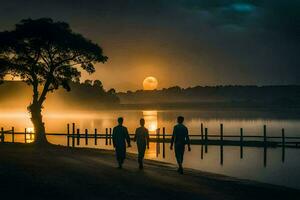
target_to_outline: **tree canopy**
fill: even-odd
[[[45,86],[41,95],[49,91],[56,89],[61,86],[70,91],[69,81],[77,79],[81,76],[78,66],[89,73],[95,72],[94,63],[99,62],[104,62],[108,59],[103,54],[102,49],[97,45],[86,39],[81,35],[73,32],[68,24],[63,22],[55,22],[51,19],[47,18],[37,19],[38,20],[27,19],[20,22],[13,31],[8,31],[0,32],[0,73],[2,77],[6,74],[10,74],[14,76],[18,76],[23,80],[29,84],[36,86],[44,83]]]

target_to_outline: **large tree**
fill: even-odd
[[[32,87],[33,97],[28,109],[31,114],[31,120],[34,126],[36,136],[35,141],[36,144],[47,144],[45,132],[45,127],[42,118],[42,111],[45,100],[48,93],[62,87],[69,91],[70,89],[69,83],[80,78],[81,74],[80,69],[90,73],[95,72],[94,64],[100,62],[104,63],[107,59],[102,50],[98,45],[85,38],[81,35],[73,32],[68,24],[63,22],[55,22],[51,19],[47,18],[43,18],[35,20],[29,19],[23,20],[15,26],[15,30],[0,32],[0,82],[6,74],[18,77]]]

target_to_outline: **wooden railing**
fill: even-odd
[[[190,143],[193,145],[201,145],[201,159],[203,159],[204,153],[208,153],[208,146],[212,145],[220,147],[220,164],[223,164],[224,150],[224,146],[238,146],[240,149],[240,158],[243,159],[244,155],[244,147],[254,147],[263,148],[264,152],[264,164],[266,167],[267,157],[267,148],[282,148],[282,163],[285,159],[285,148],[300,148],[300,137],[295,136],[287,137],[285,134],[285,129],[281,129],[281,135],[275,136],[267,136],[267,127],[265,124],[262,128],[262,135],[246,135],[242,127],[239,135],[224,135],[224,128],[223,124],[220,124],[220,130],[219,134],[209,134],[208,129],[201,122],[200,134],[190,134]],[[94,145],[98,145],[99,140],[105,140],[105,145],[112,145],[112,128],[106,128],[104,133],[99,133],[95,128],[91,134],[87,128],[82,131],[76,127],[75,123],[70,124],[67,124],[67,133],[47,133],[46,136],[62,136],[66,137],[67,142],[66,146],[71,147],[79,146],[82,139],[84,139],[85,145],[89,145],[89,140],[93,139]],[[172,134],[167,134],[164,127],[161,135],[161,129],[157,129],[156,134],[150,134],[150,142],[156,142],[156,152],[157,158],[160,153],[160,147],[162,143],[162,157],[165,158],[166,152],[166,143],[170,143]],[[9,130],[5,130],[1,128],[0,140],[3,144],[4,141],[9,142],[5,139],[5,135],[11,135],[11,142],[15,143],[15,135],[23,135],[25,144],[29,141],[33,141],[33,137],[34,133],[28,133],[25,128],[25,132],[15,132],[14,126]],[[129,134],[132,140],[135,134]]]

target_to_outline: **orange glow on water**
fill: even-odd
[[[35,137],[34,132],[34,128],[33,127],[29,127],[27,128],[26,129],[26,142],[29,143],[33,142]]]
[[[155,133],[155,131],[156,131],[158,127],[157,112],[158,111],[143,111],[143,116],[145,120],[145,124],[148,129],[150,133]]]

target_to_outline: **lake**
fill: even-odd
[[[208,129],[210,134],[219,134],[220,122],[224,124],[224,135],[239,135],[241,127],[244,129],[244,135],[263,135],[263,125],[267,125],[267,136],[281,136],[281,129],[284,128],[286,136],[300,136],[300,118],[295,117],[291,118],[274,113],[250,111],[241,111],[237,110],[233,111],[183,110],[108,110],[110,111],[88,112],[88,111],[61,113],[52,113],[48,112],[44,114],[44,118],[47,132],[56,133],[66,133],[67,123],[75,123],[82,133],[88,128],[91,134],[96,127],[100,133],[104,133],[106,128],[111,128],[115,126],[117,117],[121,116],[124,117],[124,125],[127,126],[130,133],[134,133],[135,128],[139,125],[139,119],[143,117],[150,132],[154,134],[156,129],[166,127],[166,133],[170,134],[179,114],[185,116],[185,123],[189,130],[190,134],[200,134],[200,126],[202,122]],[[267,166],[264,168],[263,159],[264,154],[263,148],[247,147],[244,148],[244,157],[240,160],[240,151],[239,147],[224,146],[224,163],[220,166],[220,147],[216,146],[209,146],[207,152],[201,160],[201,145],[192,145],[192,151],[185,153],[184,167],[231,176],[243,179],[248,179],[268,183],[287,186],[300,189],[300,149],[296,149],[286,148],[285,163],[281,159],[281,148],[268,148],[267,155]],[[12,113],[0,112],[0,126],[9,129],[13,125],[16,131],[24,131],[24,128],[32,128],[28,113],[24,112],[16,112]],[[146,153],[146,158],[158,160],[175,164],[174,152],[169,150],[169,144],[167,144],[165,159],[160,153],[156,158],[156,143],[151,143],[150,148]],[[50,142],[56,144],[66,145],[66,136],[47,136]],[[107,146],[102,138],[96,147],[91,138],[88,147],[99,148],[112,149],[112,146]],[[20,135],[16,137],[16,141],[23,142],[24,137]],[[136,147],[133,143],[133,147],[128,150],[136,154]],[[82,138],[80,147],[86,147]],[[8,135],[7,140],[11,140]]]

